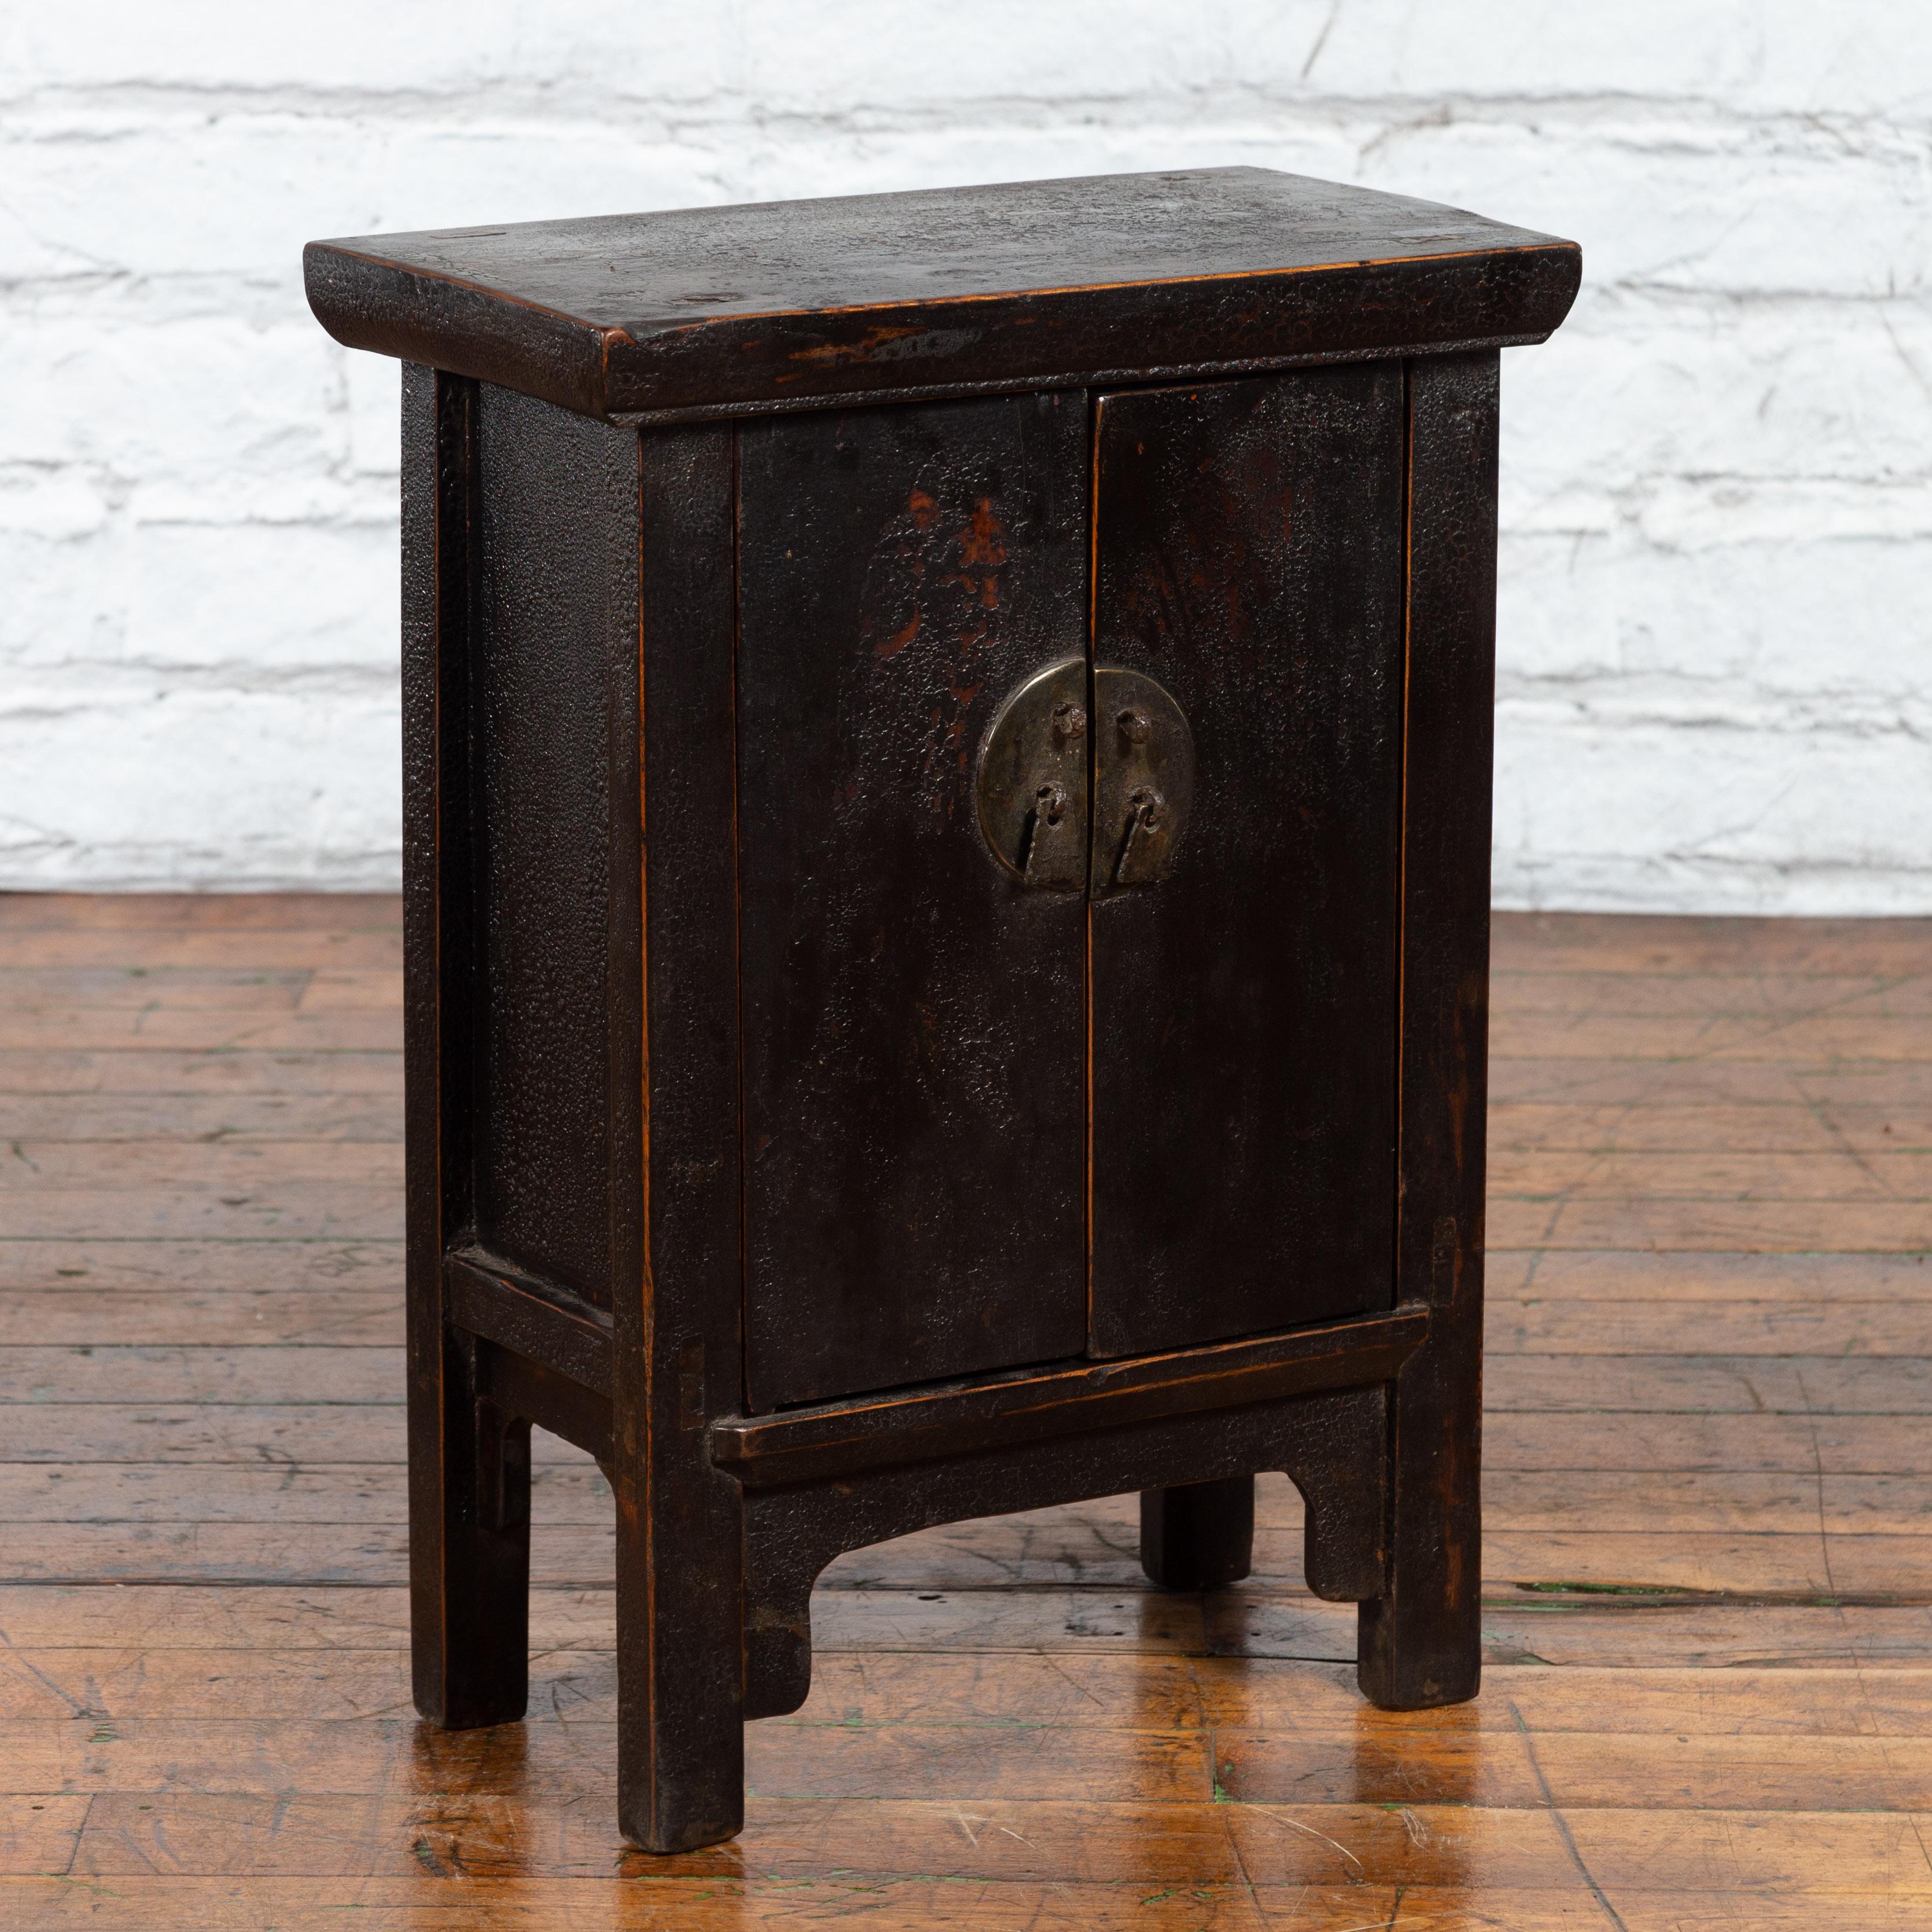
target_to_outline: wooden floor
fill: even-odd
[[[1293,1492],[1268,1484],[1254,1580],[1204,1600],[1142,1587],[1126,1500],[934,1531],[842,1561],[814,1600],[819,1672],[806,1711],[751,1730],[749,1826],[734,1846],[672,1862],[623,1852],[614,1834],[610,1497],[585,1458],[552,1443],[538,1480],[533,1708],[526,1726],[449,1737],[414,1720],[405,1660],[398,909],[386,899],[14,898],[0,912],[0,1925],[9,1928],[725,1928],[778,1922],[1084,1932],[1088,1928],[1666,1928],[1932,1926],[1932,925],[1506,917],[1498,921],[1490,1220],[1486,1676],[1478,1702],[1441,1713],[1376,1714],[1352,1689],[1353,1612],[1305,1594]]]

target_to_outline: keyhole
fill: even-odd
[[[1158,837],[1164,826],[1166,802],[1159,790],[1149,784],[1136,787],[1128,796],[1129,813],[1115,866],[1113,883],[1122,886],[1152,882],[1160,875],[1158,870],[1164,843]]]
[[[1035,791],[1033,808],[1028,815],[1024,850],[1020,863],[1022,874],[1035,878],[1042,857],[1042,840],[1062,825],[1068,800],[1064,788],[1055,781],[1041,784]]]

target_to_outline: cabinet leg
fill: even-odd
[[[529,1640],[530,1424],[504,1415],[480,1389],[475,1344],[444,1336],[439,1375],[412,1378],[410,1396],[410,1532],[413,1686],[416,1708],[424,1717],[448,1729],[470,1729],[521,1720],[527,1701]]]
[[[1474,1697],[1480,1685],[1479,1384],[1473,1366],[1458,1363],[1448,1351],[1424,1349],[1406,1366],[1396,1385],[1388,1448],[1388,1539],[1384,1593],[1359,1605],[1358,1682],[1370,1702],[1388,1710],[1432,1708]]]
[[[1148,1490],[1141,1492],[1141,1560],[1147,1575],[1156,1586],[1167,1589],[1196,1591],[1221,1588],[1247,1576],[1252,1568],[1254,1502],[1253,1477],[1244,1475],[1196,1484]]]
[[[617,1466],[618,1784],[620,1827],[627,1840],[646,1851],[664,1854],[692,1851],[736,1836],[743,1822],[742,1513],[736,1485],[698,1468],[683,1442],[657,1458],[657,1484]]]

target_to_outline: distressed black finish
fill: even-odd
[[[612,1320],[606,1310],[559,1291],[556,1284],[517,1269],[478,1248],[454,1250],[444,1262],[444,1293],[449,1318],[466,1330],[525,1357],[542,1360],[556,1371],[608,1400],[614,1384]]]
[[[476,386],[460,379],[411,368],[403,382],[403,594],[406,1185],[410,1535],[414,1698],[424,1714],[456,1729],[520,1718],[528,1695],[528,1519],[507,1520],[488,1498],[500,1482],[503,1412],[486,1401],[475,1339],[453,1323],[444,1304],[443,1253],[473,1225],[478,938],[471,796],[470,664],[477,497]]]
[[[332,334],[349,345],[448,368],[592,414],[781,410],[838,399],[1089,383],[1154,374],[1201,375],[1323,358],[1396,356],[1440,344],[1539,340],[1563,320],[1578,286],[1575,245],[1432,203],[1255,168],[1227,168],[618,216],[310,244],[305,262],[310,303]]]
[[[1372,1593],[1382,1576],[1383,1443],[1387,1430],[1385,1388],[1378,1384],[1204,1415],[1177,1415],[1063,1442],[1050,1456],[1023,1448],[964,1448],[941,1462],[890,1466],[830,1485],[746,1492],[746,1709],[754,1717],[785,1714],[803,1702],[810,1678],[809,1593],[812,1580],[838,1554],[936,1524],[986,1513],[987,1499],[997,1497],[1001,1511],[1025,1510],[1144,1487],[1251,1479],[1250,1472],[1282,1469],[1294,1480],[1305,1502],[1305,1579],[1314,1594],[1346,1602]]]
[[[1148,673],[1172,693],[1192,727],[1196,760],[1190,830],[1162,884],[1097,898],[1093,908],[1093,1348],[1110,1356],[1287,1326],[1389,1304],[1394,1233],[1396,875],[1402,694],[1402,366],[1376,364],[1194,388],[1154,389],[1101,398],[1096,424],[1094,649],[1098,659]],[[1118,836],[1111,817],[1095,842]]]
[[[610,1150],[625,1258],[614,1331],[620,1641],[619,1816],[627,1836],[652,1850],[686,1849],[731,1834],[742,1821],[742,1514],[737,1486],[712,1464],[706,1430],[742,1402],[739,1029],[735,964],[736,846],[731,436],[723,430],[657,433],[638,444],[639,574],[635,642],[611,694],[609,772],[626,834],[619,848],[642,895],[611,929],[613,1006],[627,1027],[622,1077],[638,1102]]]
[[[1083,907],[1077,895],[1030,892],[993,861],[978,832],[974,766],[982,739],[1012,687],[1084,643],[1086,422],[1083,398],[1050,394],[786,418],[740,430],[738,526],[742,558],[739,648],[748,1400],[754,1408],[1078,1354],[1085,1330],[1083,1241]]]
[[[1402,1708],[1464,1699],[1476,1688],[1486,957],[1498,341],[1534,339],[1560,321],[1576,271],[1570,246],[1364,191],[1234,170],[415,238],[382,263],[328,244],[310,255],[319,310],[344,338],[439,358],[403,383],[411,1609],[418,1708],[454,1728],[514,1721],[526,1696],[530,1428],[553,1429],[598,1457],[616,1495],[619,1631],[618,1819],[629,1838],[668,1852],[728,1838],[742,1820],[742,1719],[795,1709],[809,1684],[812,1582],[838,1552],[935,1522],[1139,1490],[1144,1567],[1160,1587],[1210,1590],[1246,1574],[1256,1471],[1286,1470],[1306,1499],[1310,1588],[1360,1604],[1360,1683],[1375,1702]],[[1220,382],[1157,381],[1176,362],[1276,371]],[[1049,665],[1054,688],[988,738],[1007,698]],[[622,411],[768,418],[640,424]]]
[[[606,1308],[611,1304],[610,1177],[603,1156],[610,1130],[606,1049],[611,804],[606,767],[605,689],[612,656],[635,626],[635,441],[524,397],[483,386],[473,403],[478,462],[475,621],[480,645],[469,657],[478,959],[476,1228],[482,1245]]]
[[[1078,1362],[917,1387],[756,1417],[725,1418],[712,1426],[712,1456],[748,1486],[766,1487],[837,1480],[898,1462],[942,1460],[969,1449],[1106,1432],[1159,1416],[1249,1407],[1282,1398],[1391,1378],[1426,1336],[1427,1316],[1404,1309],[1361,1319],[1119,1363]]]
[[[1390,1413],[1391,1526],[1388,1587],[1361,1606],[1359,1671],[1364,1692],[1384,1708],[1425,1707],[1474,1696],[1479,1677],[1480,1394],[1498,374],[1498,357],[1490,353],[1416,364],[1410,376],[1407,752],[1403,814],[1403,964],[1400,1088],[1400,1205],[1396,1266],[1401,1300],[1430,1309],[1431,1340],[1400,1373]]]

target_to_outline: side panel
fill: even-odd
[[[977,830],[974,766],[981,738],[1008,692],[1042,664],[1084,653],[1087,451],[1085,398],[1061,394],[800,416],[739,430],[740,730],[748,1389],[755,1408],[1078,1353],[1084,1336],[1082,1211],[1082,904],[1078,894],[1030,889],[999,868]]]
[[[476,1220],[484,1246],[607,1309],[611,1304],[610,1106],[606,1052],[611,823],[606,734],[613,662],[634,657],[637,560],[636,436],[513,393],[482,386],[476,392],[479,475],[476,622],[470,652],[477,888],[482,943]]]
[[[1093,1352],[1123,1356],[1389,1306],[1394,1251],[1396,866],[1400,777],[1402,369],[1376,365],[1104,397],[1095,424],[1094,661],[1146,673],[1171,692],[1192,726],[1197,764],[1191,820],[1165,881],[1100,896],[1092,906]],[[1094,838],[1117,846],[1123,827],[1096,824]],[[1115,722],[1095,718],[1096,743]]]

